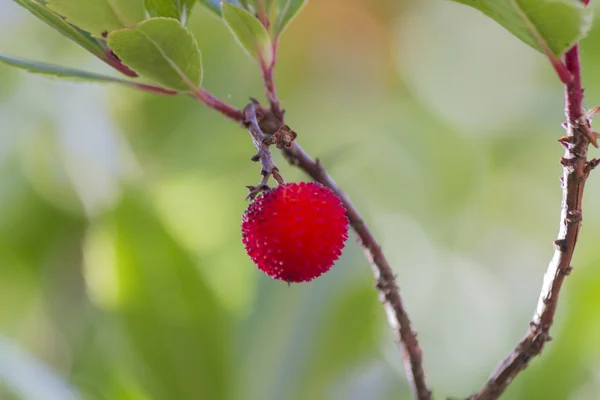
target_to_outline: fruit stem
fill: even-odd
[[[271,176],[276,180],[278,184],[284,184],[285,182],[272,158],[270,147],[272,136],[266,135],[262,132],[258,122],[259,104],[255,101],[253,101],[244,108],[243,112],[245,116],[244,124],[247,128],[250,134],[253,144],[257,150],[257,154],[253,156],[251,160],[255,162],[260,161],[262,166],[261,173],[263,177],[260,183],[256,186],[248,186],[249,192],[247,198],[253,200],[262,190],[269,189],[268,181]]]

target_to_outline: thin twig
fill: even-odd
[[[411,328],[411,323],[400,294],[393,271],[376,240],[366,224],[348,197],[336,184],[332,178],[327,174],[319,161],[314,161],[296,142],[291,148],[283,150],[283,154],[289,162],[306,172],[312,179],[325,185],[335,192],[340,198],[346,209],[350,224],[356,233],[367,257],[371,264],[376,282],[375,286],[379,293],[380,299],[386,311],[389,323],[393,331],[395,339],[401,349],[408,381],[415,397],[420,400],[431,400],[431,393],[427,385],[422,360],[422,352],[415,333]]]
[[[121,61],[114,53],[110,48],[106,48],[104,52],[104,57],[106,57],[101,59],[116,70],[122,73],[127,76],[132,77],[138,77],[137,73],[121,62]]]
[[[578,49],[576,45],[565,54],[565,65],[572,78],[565,88],[566,136],[559,140],[566,150],[561,161],[563,171],[562,180],[562,204],[558,237],[554,244],[555,250],[546,272],[537,307],[526,334],[516,347],[492,374],[485,386],[469,399],[484,400],[497,399],[517,375],[528,366],[530,360],[541,353],[546,342],[550,340],[549,332],[556,312],[560,291],[565,277],[572,271],[571,261],[577,241],[582,219],[582,202],[584,186],[590,172],[597,164],[594,160],[587,162],[587,153],[590,142],[594,137],[588,117],[582,106],[583,96]]]
[[[277,167],[273,161],[270,149],[270,143],[271,136],[264,134],[259,126],[257,114],[258,104],[253,102],[244,107],[245,123],[252,139],[253,144],[257,150],[257,154],[252,157],[252,161],[261,162],[261,174],[263,178],[257,186],[248,186],[249,192],[248,199],[254,199],[261,191],[269,189],[267,182],[272,175],[279,185],[285,183]]]
[[[556,72],[559,78],[563,84],[568,85],[570,84],[573,78],[568,70],[561,60],[556,58],[548,50],[547,55],[549,60]]]
[[[231,106],[217,98],[213,95],[207,91],[201,88],[196,88],[191,94],[192,96],[200,101],[209,107],[219,112],[225,116],[237,122],[244,122],[246,118],[242,111]]]
[[[283,121],[284,115],[279,102],[274,81],[274,69],[277,61],[278,45],[278,39],[275,38],[272,45],[272,50],[273,56],[271,64],[267,65],[261,60],[260,64],[265,90],[266,97],[269,102],[271,111],[276,118]]]

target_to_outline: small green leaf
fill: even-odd
[[[132,26],[144,19],[144,9],[143,0],[46,0],[47,7],[58,14],[62,16],[70,23],[90,33],[97,38],[105,37],[106,33],[122,28]]]
[[[545,54],[558,58],[588,33],[592,20],[592,10],[587,8],[578,0],[452,0],[470,6],[477,9],[494,20],[522,41],[539,51]]]
[[[185,23],[196,0],[144,0],[145,8],[148,13],[152,17],[164,17],[177,19]]]
[[[273,58],[273,52],[271,40],[268,32],[259,20],[251,13],[244,9],[228,3],[222,3],[222,12],[224,20],[238,41],[247,52],[253,57],[267,65],[271,65]]]
[[[239,5],[240,5],[240,1],[236,0],[198,0],[198,1],[210,10],[214,12],[217,16],[222,16],[221,9],[221,3],[227,2],[232,4]]]
[[[105,59],[104,51],[98,41],[87,33],[75,27],[67,22],[61,17],[50,10],[35,0],[13,0],[18,4],[30,12],[36,17],[44,22],[64,36],[78,44],[96,56],[102,59]]]
[[[279,37],[285,29],[302,8],[306,4],[307,0],[277,0],[276,7],[276,15],[274,27],[274,33],[275,37]]]
[[[189,30],[183,26],[178,20],[166,18],[152,18],[141,23],[133,28],[119,30],[111,33],[108,38],[108,45],[120,59],[124,63],[140,75],[149,79],[165,87],[181,91],[191,91],[200,85],[202,77],[202,71],[201,54],[196,40]]]

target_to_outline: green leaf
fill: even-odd
[[[276,14],[274,28],[274,33],[275,37],[279,37],[285,29],[294,18],[299,12],[305,4],[306,4],[307,0],[277,0],[276,7]]]
[[[22,59],[8,56],[0,54],[0,62],[12,66],[25,70],[32,73],[52,76],[62,78],[107,83],[118,83],[134,87],[140,84],[136,82],[127,80],[81,70],[50,64]]]
[[[238,41],[247,52],[253,57],[267,65],[271,64],[273,60],[273,52],[271,40],[268,32],[259,20],[251,13],[244,9],[228,3],[222,3],[222,12],[224,20]]]
[[[144,9],[143,0],[46,0],[47,7],[63,17],[70,23],[90,33],[94,36],[99,38],[104,37],[107,33],[117,29],[132,26],[144,19]]]
[[[177,19],[185,23],[196,0],[144,0],[146,10],[151,17],[164,17]]]
[[[175,90],[188,91],[195,89],[201,84],[202,72],[201,54],[196,41],[191,32],[175,19],[161,18],[152,18],[141,23],[134,28],[118,30],[110,34],[108,38],[108,44],[121,61],[139,74],[161,85]]]
[[[221,3],[227,2],[232,4],[239,5],[241,3],[237,0],[198,0],[198,1],[216,14],[216,15],[221,16],[222,16],[221,9]]]
[[[19,5],[26,9],[36,17],[44,22],[64,36],[70,39],[101,59],[105,59],[104,50],[98,41],[87,33],[70,24],[64,19],[47,8],[45,6],[34,0],[13,0]]]
[[[577,0],[452,0],[459,3],[468,5],[479,10],[494,20],[522,41],[544,54],[558,58],[587,34],[592,22],[592,10],[585,7]]]

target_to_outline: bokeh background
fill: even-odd
[[[353,235],[340,261],[328,274],[308,284],[287,285],[261,274],[247,257],[240,241],[240,218],[246,206],[246,186],[259,181],[259,166],[248,161],[254,150],[245,131],[188,97],[162,97],[122,88],[60,81],[31,75],[0,65],[0,400],[226,400],[410,399],[400,359],[374,291],[371,271]],[[553,248],[560,208],[559,167],[563,89],[547,60],[476,11],[444,0],[311,0],[283,37],[276,75],[277,86],[291,126],[308,152],[321,160],[364,215],[392,263],[424,351],[425,368],[437,398],[465,396],[477,389],[526,331]],[[600,178],[594,173],[587,184],[584,222],[572,272],[563,290],[552,343],[509,388],[504,399],[593,399],[600,391]],[[250,95],[263,98],[258,69],[219,20],[198,4],[189,23],[203,50],[206,88],[241,108]],[[1,53],[107,73],[107,67],[8,0],[0,0],[0,49]],[[584,84],[589,108],[600,102],[600,23],[582,43]],[[282,173],[288,181],[306,179],[277,156]]]

